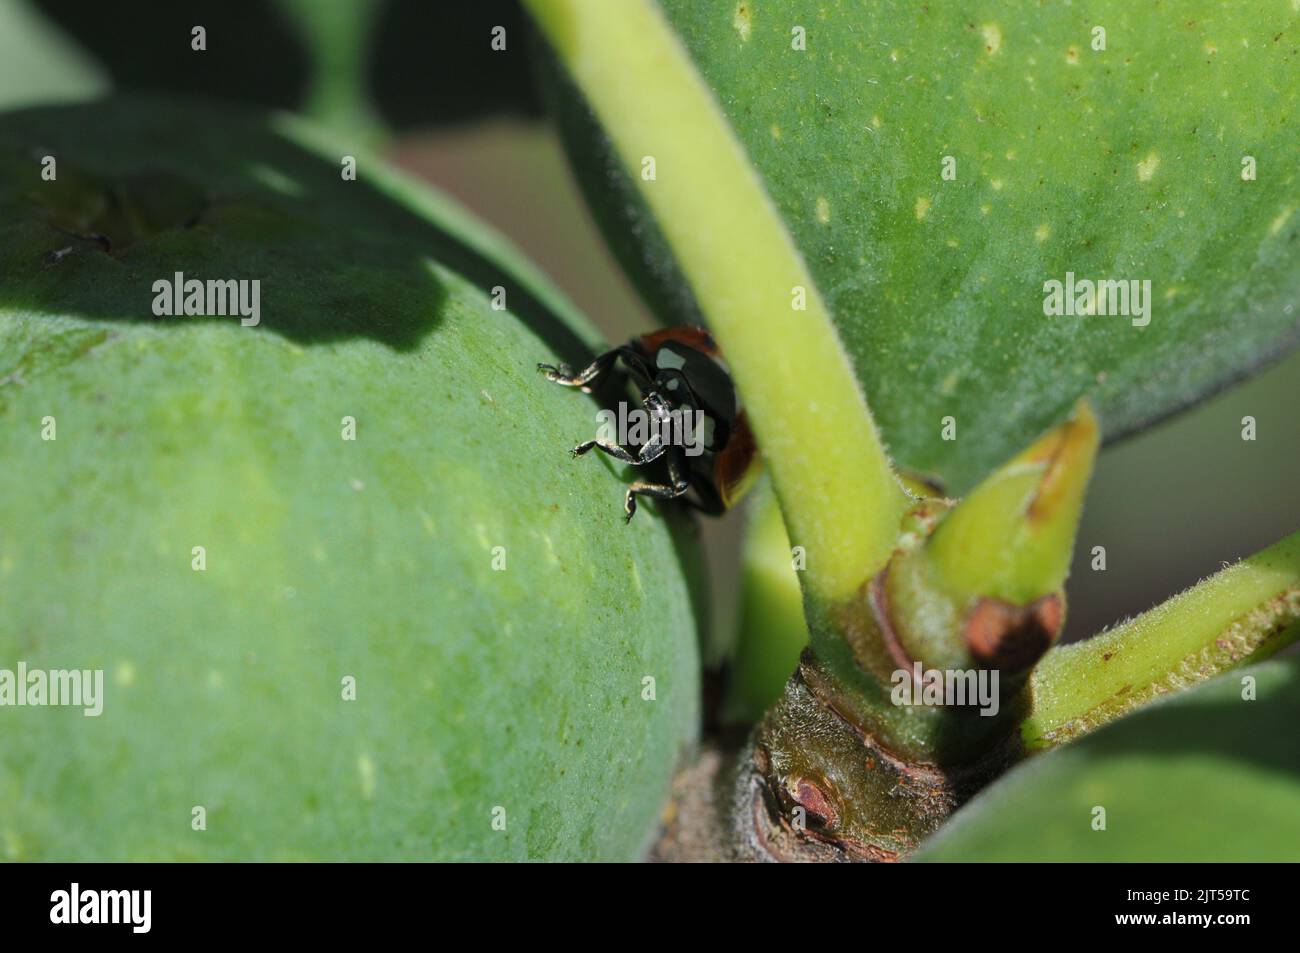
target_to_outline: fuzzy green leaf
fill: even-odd
[[[885,439],[900,466],[939,478],[957,495],[1067,414],[1079,397],[1091,399],[1109,439],[1156,420],[1236,378],[1296,340],[1300,286],[1300,184],[1294,164],[1300,85],[1294,82],[1300,14],[1290,2],[1226,5],[1210,0],[1168,5],[1099,0],[1085,4],[918,4],[901,0],[741,0],[725,3],[661,0],[662,8],[743,145],[801,252],[836,322]],[[584,175],[582,184],[613,233],[635,221],[638,241],[613,243],[668,321],[696,316],[678,287],[690,263],[674,261],[662,237],[668,229],[650,216],[572,89],[554,97],[580,168],[606,167],[613,175]],[[1046,316],[1044,284],[1078,278],[1150,281],[1150,322],[1141,328],[1124,316]],[[723,233],[714,218],[692,224],[744,257],[748,236]],[[956,418],[956,440],[941,437],[946,415]],[[947,156],[955,160],[955,180],[942,178]],[[1105,49],[1094,49],[1096,26],[1105,29]],[[659,75],[634,81],[669,88]],[[1257,178],[1242,179],[1248,156]]]

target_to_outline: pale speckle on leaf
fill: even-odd
[[[980,29],[986,52],[990,55],[998,54],[1002,43],[1002,34],[1000,28],[997,24],[985,24],[985,25]]]
[[[1269,230],[1269,235],[1277,235],[1284,227],[1294,211],[1293,207],[1288,206],[1282,210],[1278,216],[1270,223]]]
[[[366,800],[372,800],[374,796],[376,787],[376,775],[375,766],[368,754],[363,753],[358,757],[357,764],[362,797]]]
[[[1139,181],[1146,182],[1152,179],[1159,165],[1160,161],[1159,157],[1156,153],[1152,152],[1144,159],[1139,162],[1137,166],[1137,176]]]
[[[742,1],[736,7],[732,23],[742,42],[749,42],[752,30],[752,21],[748,3]]]

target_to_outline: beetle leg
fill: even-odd
[[[543,372],[549,381],[568,387],[577,387],[587,392],[600,385],[613,367],[617,359],[622,357],[624,363],[640,385],[649,386],[650,379],[646,365],[640,354],[626,344],[599,355],[584,369],[576,374],[568,364],[553,365],[544,363],[538,363],[538,369]]]
[[[611,443],[598,438],[586,441],[573,448],[570,452],[572,456],[576,457],[584,455],[593,449],[597,449],[619,460],[634,466],[648,464],[659,458],[667,448],[657,434],[634,454],[616,443]]]
[[[650,463],[662,456],[667,449],[661,428],[664,422],[671,420],[667,403],[655,391],[650,391],[642,401],[656,425],[655,433],[646,443],[639,446],[635,452],[628,450],[617,444],[598,438],[586,441],[573,448],[570,452],[575,457],[584,455],[592,449],[597,449],[624,462],[634,465],[642,465]]]
[[[571,366],[563,363],[556,365],[538,363],[538,370],[543,372],[549,381],[568,387],[577,387],[589,392],[594,382],[598,385],[608,373],[617,356],[617,351],[610,351],[599,356],[580,372],[575,374]]]
[[[673,499],[683,495],[687,492],[688,486],[684,482],[676,485],[641,482],[636,482],[630,485],[625,497],[625,523],[630,522],[637,510],[636,497],[642,495],[657,499]]]
[[[573,457],[581,456],[593,449],[597,449],[624,462],[634,465],[641,463],[642,461],[625,449],[617,444],[608,442],[598,438],[583,442],[575,447],[570,452]]]
[[[654,425],[654,433],[638,450],[638,463],[643,464],[649,463],[664,455],[669,445],[665,439],[665,427],[671,423],[670,406],[657,391],[651,390],[644,397],[642,402]]]
[[[655,461],[665,453],[669,446],[664,443],[661,434],[655,434],[648,442],[639,448],[637,464],[642,465]]]
[[[657,499],[673,499],[685,495],[689,488],[689,483],[681,471],[680,463],[676,455],[669,455],[668,460],[668,467],[671,483],[661,484],[642,482],[635,482],[629,486],[625,498],[625,523],[630,522],[637,510],[636,497],[642,495]]]

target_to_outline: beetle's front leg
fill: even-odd
[[[600,385],[613,367],[620,356],[639,386],[646,387],[650,384],[649,370],[641,356],[629,346],[623,345],[601,354],[580,372],[575,373],[569,365],[563,363],[554,365],[539,362],[538,367],[549,381],[568,387],[577,387],[588,393]]]
[[[587,392],[602,381],[612,367],[618,355],[618,349],[601,354],[579,373],[575,373],[569,365],[562,363],[555,365],[541,363],[537,365],[549,381],[568,387],[577,387]]]

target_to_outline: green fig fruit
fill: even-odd
[[[579,362],[601,345],[589,324],[509,246],[445,199],[285,118],[163,99],[116,99],[85,106],[36,109],[0,116],[0,858],[14,860],[633,859],[652,838],[670,778],[699,719],[697,624],[687,569],[694,543],[670,510],[652,505],[625,527],[619,471],[567,454],[596,424],[590,398],[544,384],[537,362]],[[37,698],[31,672],[82,672],[82,704],[53,704],[58,675]]]

